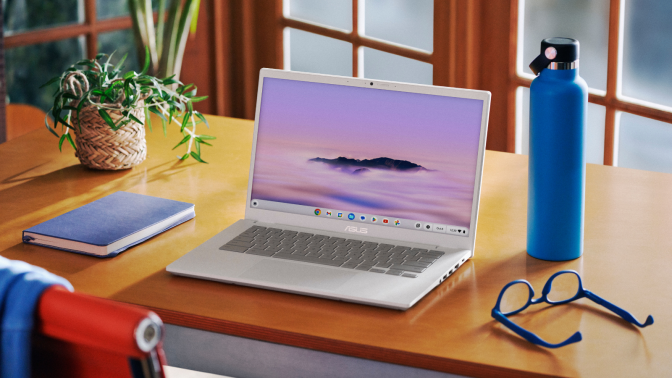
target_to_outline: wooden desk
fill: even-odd
[[[527,160],[525,156],[487,151],[475,257],[409,311],[403,312],[173,276],[166,272],[164,267],[244,215],[253,122],[210,116],[210,133],[217,136],[215,147],[205,150],[202,157],[211,163],[178,162],[170,149],[178,140],[173,129],[166,139],[159,130],[148,134],[149,160],[131,170],[116,172],[92,171],[79,165],[69,145],[59,154],[56,139],[42,129],[0,145],[0,254],[8,258],[27,261],[69,279],[77,291],[152,308],[166,323],[293,346],[471,376],[536,376],[553,375],[595,377],[670,376],[672,369],[672,285],[669,278],[672,270],[672,175],[588,164],[587,168],[585,257],[565,263],[550,263],[531,258],[525,253]],[[196,218],[111,259],[99,259],[21,243],[22,230],[118,190],[122,190],[196,203]],[[656,324],[639,330],[585,299],[561,307],[534,306],[513,320],[552,342],[561,341],[580,329],[585,340],[557,350],[539,348],[510,333],[489,316],[501,288],[512,279],[526,278],[539,293],[548,276],[561,269],[576,269],[582,276],[586,288],[632,312],[640,321],[652,313]]]

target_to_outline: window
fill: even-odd
[[[99,50],[108,53],[116,50],[120,57],[128,51],[126,68],[137,70],[139,66],[129,14],[127,0],[2,0],[3,18],[4,25],[5,73],[9,103],[21,103],[34,105],[46,111],[51,107],[53,101],[51,94],[39,88],[44,82],[64,71],[69,65],[85,57],[93,58]]]
[[[527,66],[539,52],[541,39],[556,36],[577,38],[581,43],[580,60],[580,74],[589,84],[589,98],[586,152],[587,162],[666,172],[672,173],[672,105],[672,66],[665,63],[672,60],[672,45],[669,40],[672,30],[668,17],[672,12],[672,2],[663,0],[512,0],[512,18],[518,21],[511,23],[511,35],[515,37],[515,65],[512,69],[509,90],[516,103],[508,105],[515,109],[509,132],[515,138],[509,138],[508,150],[527,154],[529,87],[534,77]]]
[[[433,82],[432,68],[434,5],[434,0],[332,0],[317,2],[310,0],[283,0],[283,15],[280,26],[283,30],[283,64],[285,69],[348,76],[429,84]]]

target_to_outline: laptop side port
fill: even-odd
[[[459,262],[455,265],[454,269],[457,270],[455,269],[459,268],[460,264]]]

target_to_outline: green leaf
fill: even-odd
[[[193,86],[193,84],[189,84],[185,86],[183,86],[177,89],[177,93],[182,94],[188,90],[189,90],[189,88]]]
[[[195,97],[191,98],[191,102],[193,103],[202,101],[208,98],[208,96],[198,96],[200,97]]]
[[[150,132],[154,132],[152,130],[152,126],[149,109],[148,107],[144,107],[146,108],[144,110],[146,123],[149,128]]]
[[[66,135],[68,134],[64,134],[60,137],[59,142],[59,151],[62,152],[62,145],[66,138]]]
[[[145,124],[141,121],[131,113],[128,114],[129,118],[133,120],[133,121],[142,125],[143,125]]]
[[[96,60],[99,60],[104,57],[108,55],[104,53],[98,53],[95,57]]]
[[[103,91],[100,89],[93,89],[92,91],[91,89],[91,94],[96,96],[100,96],[104,95]]]
[[[178,83],[180,82],[173,79],[167,79],[163,81],[162,80],[162,84],[166,85],[167,86],[173,84]]]
[[[77,65],[91,65],[93,64],[95,66],[90,60],[87,59],[81,60],[74,64]]]
[[[194,114],[201,120],[205,123],[208,128],[209,128],[209,124],[205,116],[199,112],[198,111],[194,111]],[[211,138],[214,139],[214,137]]]
[[[180,130],[181,132],[186,128],[189,121],[189,119],[191,114],[192,113],[188,112],[184,115]]]
[[[135,72],[134,71],[131,71],[127,72],[127,73],[123,75],[123,79],[126,80],[134,77],[135,76]]]
[[[145,46],[145,59],[143,68],[141,72],[141,74],[145,74],[147,73],[150,66],[150,56],[149,47],[147,46]]]
[[[71,145],[76,152],[77,149],[74,142],[69,133],[65,134],[64,134]]]
[[[200,143],[196,137],[195,141],[195,145],[197,154],[198,155],[200,156],[201,152],[200,147]]]
[[[199,138],[203,140],[212,140],[216,139],[216,137],[207,135],[199,135]]]
[[[179,159],[182,160],[186,160],[190,155],[187,153],[186,153]]]
[[[65,126],[71,128],[71,127],[66,119],[65,121],[64,119],[59,117],[58,120],[61,123]]]
[[[105,109],[99,108],[98,111],[99,114],[108,125],[114,130],[115,130],[119,127],[116,126],[111,118]]]
[[[59,137],[57,133],[51,128],[48,122],[48,115],[49,114],[45,115],[45,125],[48,130],[55,136],[58,138]]]
[[[120,71],[122,68],[122,66],[126,59],[128,55],[128,53],[127,52],[117,64],[115,67],[115,71]]]
[[[167,121],[166,117],[154,106],[146,108],[153,113],[158,115],[163,121]]]
[[[164,135],[164,137],[167,137],[167,123],[164,117],[162,120],[162,124]]]
[[[197,25],[199,12],[200,4],[200,0],[195,0],[194,3],[193,13],[191,21],[190,30],[190,34],[195,34],[197,29]]]
[[[40,89],[44,87],[48,86],[60,80],[61,78],[62,77],[58,76],[51,79],[39,87]]]
[[[174,148],[173,146],[173,150],[180,146],[181,145],[187,142],[191,137],[191,135],[186,135]]]
[[[80,98],[70,93],[65,92],[62,96],[63,97],[68,99],[77,100]]]
[[[201,159],[200,155],[195,153],[193,150],[190,155],[196,160],[202,163],[210,164],[205,161]]]

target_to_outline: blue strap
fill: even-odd
[[[30,377],[30,356],[31,348],[30,339],[35,317],[35,310],[43,291],[55,284],[61,285],[73,292],[72,286],[67,280],[52,274],[41,268],[32,266],[23,262],[8,260],[0,257],[0,301],[1,331],[0,378],[25,378]]]

